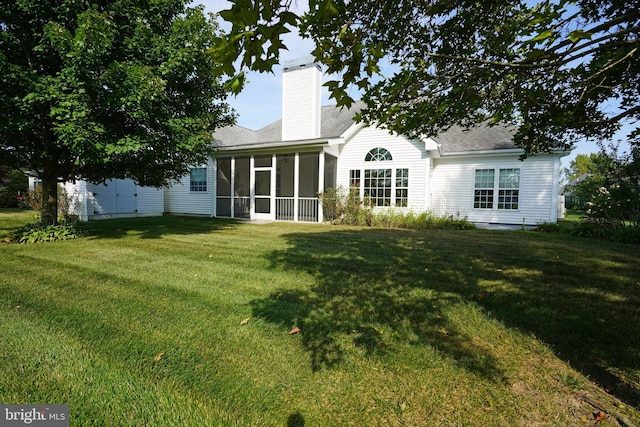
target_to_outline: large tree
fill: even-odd
[[[199,7],[188,7],[187,0],[54,0],[1,0],[0,5],[0,162],[16,168],[30,169],[43,180],[43,223],[55,223],[57,219],[57,182],[79,179],[100,182],[110,178],[133,178],[139,185],[162,186],[187,174],[189,165],[203,163],[211,152],[211,133],[215,127],[231,124],[234,117],[225,101],[226,91],[214,71],[218,64],[210,50],[218,36],[218,24]]]
[[[231,75],[237,67],[266,72],[277,62],[283,34],[294,28],[317,45],[312,55],[340,78],[326,84],[339,105],[350,105],[354,87],[361,90],[367,107],[359,118],[368,123],[380,123],[395,131],[412,136],[432,135],[454,124],[469,126],[479,122],[517,124],[519,129],[515,139],[527,155],[570,146],[580,139],[606,140],[624,124],[631,124],[630,142],[638,143],[640,134],[635,124],[640,118],[640,2],[635,0],[547,0],[539,2],[506,0],[484,1],[468,0],[312,0],[297,7],[308,11],[296,13],[293,0],[231,0],[231,7],[219,14],[232,24],[232,30],[218,48]],[[392,75],[378,75],[387,60],[399,70]]]
[[[574,185],[571,189],[580,200],[586,201],[586,220],[598,223],[607,227],[617,227],[629,224],[640,229],[640,147],[632,147],[629,153],[619,154],[616,149],[612,149],[608,152],[602,151],[596,155],[591,156],[591,160],[587,177]]]
[[[564,176],[569,182],[578,178],[586,174],[591,173],[595,161],[600,154],[591,153],[589,154],[578,154],[574,159],[570,161],[569,167],[564,169]]]

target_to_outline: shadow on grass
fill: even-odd
[[[89,238],[106,239],[117,239],[123,237],[136,235],[144,239],[156,239],[166,235],[187,235],[221,231],[236,227],[240,223],[239,220],[167,215],[169,216],[113,219],[96,220],[81,224],[89,233]]]
[[[446,309],[454,305],[467,303],[453,290],[440,288],[439,284],[458,280],[466,290],[472,287],[454,271],[424,274],[429,262],[424,256],[435,256],[429,251],[412,250],[405,238],[411,235],[403,232],[388,233],[378,230],[364,232],[337,232],[288,235],[290,249],[273,253],[270,260],[275,268],[301,270],[313,277],[315,283],[310,289],[280,290],[265,299],[252,302],[255,315],[288,327],[296,325],[302,329],[303,343],[310,353],[313,370],[329,368],[343,361],[347,352],[355,350],[370,356],[386,354],[396,346],[406,344],[431,345],[463,368],[494,382],[504,382],[504,376],[495,359],[488,351],[471,343],[472,339],[447,319]]]
[[[498,361],[463,332],[448,318],[447,309],[455,305],[475,304],[492,318],[536,337],[551,346],[557,355],[631,405],[638,405],[638,368],[640,364],[640,269],[637,262],[640,248],[600,243],[578,239],[568,240],[548,238],[530,233],[462,232],[420,232],[381,230],[340,230],[320,233],[298,233],[285,236],[291,246],[286,250],[272,253],[270,258],[273,268],[302,271],[309,276],[313,285],[293,290],[279,290],[268,298],[253,301],[254,314],[285,327],[300,326],[303,344],[310,354],[313,370],[333,366],[344,360],[353,347],[369,355],[386,353],[396,344],[429,345],[467,370],[494,381],[504,380]]]

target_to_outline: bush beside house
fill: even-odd
[[[22,204],[22,199],[27,192],[28,186],[28,179],[21,171],[12,169],[10,170],[0,171],[0,207],[11,208],[20,207]]]

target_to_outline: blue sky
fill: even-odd
[[[239,116],[237,122],[241,126],[256,130],[281,118],[282,87],[281,82],[281,67],[275,67],[272,73],[250,73],[245,88],[241,94],[228,100],[229,104],[235,109]],[[284,43],[289,49],[281,51],[281,62],[309,56],[314,47],[311,41],[302,39],[295,31],[285,35]],[[568,167],[569,163],[578,154],[585,154],[600,151],[595,143],[581,142],[577,146],[569,156],[562,158],[563,167]],[[229,7],[229,3],[225,0],[199,0],[205,7],[206,11],[216,13]],[[328,91],[323,87],[322,101],[323,105],[334,104],[333,100],[329,99]],[[628,132],[628,128],[622,130],[613,140],[623,139]],[[324,76],[325,81],[330,80],[329,76]],[[353,94],[354,98],[359,98],[358,94]],[[383,74],[385,70],[383,65]]]

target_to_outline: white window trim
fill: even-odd
[[[521,172],[521,167],[478,167],[473,169],[473,185],[471,197],[471,206],[473,210],[482,211],[488,211],[493,210],[503,212],[516,212],[520,211],[521,191],[521,182],[520,178]],[[499,194],[500,190],[515,190],[517,189],[505,188],[500,188],[500,170],[511,170],[518,170],[518,208],[514,209],[498,208],[499,202]],[[480,170],[494,170],[493,196],[492,207],[483,208],[481,207],[475,207],[475,191],[479,189],[476,188],[476,171]],[[489,189],[488,187],[486,188],[481,188],[481,190]]]
[[[206,166],[198,166],[194,167],[190,167],[189,180],[189,192],[194,193],[208,193],[210,190],[210,186],[208,176],[209,178],[209,168]],[[205,176],[205,181],[192,181],[192,174],[194,169],[203,169]],[[196,183],[200,183],[204,182],[205,188],[206,189],[202,190],[194,189],[193,184]]]
[[[351,171],[358,171],[360,175],[358,188],[360,200],[364,200],[365,180],[365,170],[376,170],[387,169],[391,170],[391,185],[390,204],[386,206],[374,206],[377,208],[387,208],[407,209],[410,207],[411,195],[411,167],[395,167],[389,160],[384,162],[367,162],[363,167],[357,168],[351,168],[348,170],[349,188],[352,188],[352,180]],[[396,189],[407,189],[406,206],[400,206],[396,204]],[[397,187],[397,170],[407,170],[407,187]],[[370,167],[374,165],[378,165],[381,167]]]

